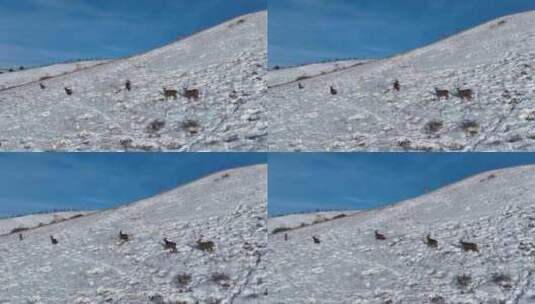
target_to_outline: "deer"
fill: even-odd
[[[39,85],[42,90],[46,89],[45,85],[43,83],[39,83]]]
[[[462,99],[460,100],[465,100],[469,101],[472,100],[473,95],[473,91],[470,89],[461,89],[457,88],[457,95]]]
[[[400,91],[400,84],[398,80],[395,80],[393,84],[393,89],[396,91]]]
[[[471,251],[478,252],[479,254],[479,250],[477,244],[469,242],[465,242],[461,240],[460,239],[460,244],[462,249],[466,252]]]
[[[125,88],[127,91],[131,91],[131,82],[130,80],[126,80],[125,84]]]
[[[56,239],[51,235],[50,234],[50,239],[52,244],[55,245],[59,244],[58,243],[58,240]]]
[[[314,236],[312,236],[312,238],[315,244],[320,244],[320,239],[318,237]]]
[[[428,246],[432,248],[437,248],[438,246],[438,241],[434,239],[431,238],[430,234],[427,234],[425,242],[427,246]]]
[[[119,235],[119,239],[126,242],[127,241],[129,241],[129,235],[125,233],[122,232],[122,230],[120,230]]]
[[[199,238],[196,242],[197,246],[197,249],[207,252],[212,253],[214,250],[215,245],[214,242],[210,241],[203,241],[200,239]]]
[[[64,88],[64,89],[67,95],[69,95],[69,96],[73,94],[73,90],[67,87]]]
[[[300,81],[298,84],[298,88],[301,89],[305,88],[304,87],[304,86]]]
[[[170,248],[170,252],[174,253],[177,252],[176,243],[168,240],[169,239],[165,238],[163,239],[164,243],[163,244],[164,250],[169,250]]]
[[[338,91],[332,86],[330,86],[330,91],[331,95],[337,95],[338,93]]]
[[[386,240],[386,238],[383,234],[379,233],[376,229],[374,232],[375,235],[375,239],[378,240]]]
[[[449,99],[449,92],[448,90],[444,90],[436,88],[435,89],[435,94],[440,101],[441,97],[446,97],[444,98]]]
[[[173,99],[177,99],[178,90],[166,89],[164,86],[162,94],[165,98],[169,98],[172,97]]]
[[[193,89],[183,88],[183,92],[181,95],[184,97],[188,98],[189,100],[194,99],[194,100],[198,100],[200,95],[200,91],[197,89]]]

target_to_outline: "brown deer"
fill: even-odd
[[[69,95],[69,96],[73,94],[73,90],[67,87],[64,88],[64,89],[67,95]]]
[[[299,82],[298,84],[298,88],[301,89],[305,88],[304,87],[304,85],[303,84]]]
[[[55,245],[59,244],[58,243],[58,240],[56,239],[51,235],[50,234],[50,239],[52,244]]]
[[[43,83],[39,83],[39,85],[42,90],[46,89],[45,85]]]
[[[427,233],[425,244],[426,242],[426,245],[432,248],[437,248],[438,246],[438,241],[434,239],[431,238],[429,233],[428,235]]]
[[[318,237],[314,236],[312,236],[312,238],[315,244],[320,244],[320,239]]]
[[[444,90],[436,88],[435,89],[435,94],[440,101],[441,97],[446,97],[444,98],[449,99],[449,92],[448,90]]]
[[[386,238],[383,234],[379,233],[376,229],[374,232],[375,235],[375,239],[378,240],[386,240]]]
[[[197,89],[191,89],[183,88],[183,92],[181,95],[184,97],[188,98],[189,100],[191,99],[198,100],[200,96],[200,91]]]
[[[176,243],[168,240],[169,239],[165,238],[163,239],[164,243],[163,246],[165,251],[170,249],[170,252],[174,253],[177,252]]]
[[[197,247],[197,249],[210,253],[214,251],[215,244],[211,241],[203,241],[200,239],[196,241]]]
[[[457,88],[457,95],[462,99],[460,100],[465,100],[469,101],[472,100],[473,95],[473,91],[470,89],[461,89]]]
[[[173,99],[177,99],[178,90],[166,89],[164,86],[163,90],[162,94],[163,94],[165,98],[169,98],[172,97]]]
[[[396,91],[400,91],[400,84],[398,80],[395,80],[393,84],[393,89]]]
[[[338,93],[338,91],[332,86],[330,86],[330,91],[331,95],[337,95]]]
[[[119,239],[123,241],[129,241],[129,235],[125,233],[122,232],[122,230],[120,230],[119,235]]]
[[[125,84],[125,88],[127,91],[131,91],[131,82],[130,80],[126,80]]]
[[[472,251],[480,253],[479,252],[479,250],[477,244],[469,242],[465,242],[461,240],[460,239],[460,244],[464,252]]]

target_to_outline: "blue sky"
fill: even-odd
[[[530,0],[361,0],[273,0],[268,2],[269,14],[269,66],[287,66],[343,58],[382,58],[413,49],[446,37],[452,34],[504,15],[535,9],[535,1]]]
[[[108,208],[154,195],[211,173],[225,169],[266,162],[266,155],[261,153],[63,153],[0,153],[0,213],[0,217],[16,214],[22,214],[55,209],[93,209]]]
[[[526,164],[535,164],[535,153],[271,153],[268,159],[269,170],[268,211],[270,216],[298,212],[313,211],[317,209],[365,209],[379,207],[423,194],[426,188],[433,190],[475,174],[489,170]]]
[[[27,65],[38,65],[80,58],[106,58],[129,55],[152,49],[176,40],[180,36],[213,26],[239,15],[266,9],[266,0],[204,0],[200,1],[184,0],[14,0],[0,0],[0,67]]]

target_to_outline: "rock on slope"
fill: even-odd
[[[249,303],[263,291],[262,280],[263,276],[260,263],[266,247],[266,166],[252,166],[214,174],[160,195],[120,208],[101,212],[29,231],[21,242],[16,235],[0,237],[0,303],[228,303]],[[199,238],[215,243],[213,252],[198,250],[196,242]],[[177,252],[173,253],[162,246],[164,236],[177,243]],[[130,241],[121,243],[118,236],[120,229],[130,235]],[[52,245],[48,235],[52,235],[60,242],[56,245]]]
[[[154,150],[204,151],[251,150],[265,150],[267,131],[264,107],[260,98],[267,89],[264,81],[266,54],[266,11],[242,16],[169,45],[144,54],[125,59],[121,59],[53,78],[43,82],[46,88],[42,90],[37,82],[0,91],[0,130],[0,149],[9,150]],[[184,88],[200,90],[199,100],[189,99],[180,95]],[[178,90],[177,98],[164,98],[162,92],[164,88]],[[132,91],[125,90],[126,79],[131,81]],[[65,86],[73,90],[73,95],[66,95]]]
[[[268,291],[271,299],[263,303],[371,303],[375,304],[396,303],[429,303],[433,304],[458,303],[511,303],[526,304],[535,302],[535,166],[525,166],[489,172],[472,177],[429,194],[382,209],[359,213],[343,218],[290,231],[286,242],[281,234],[270,235],[267,262]],[[460,240],[477,244],[479,252],[464,252],[459,244]],[[423,241],[428,233],[439,242],[437,248],[428,247]],[[386,240],[375,240],[374,229],[385,235]],[[311,236],[319,237],[321,244],[315,244]]]
[[[302,82],[306,88],[298,89],[296,82],[270,89],[266,98],[269,102],[269,148],[276,151],[301,150],[426,150],[535,150],[535,50],[535,10],[498,19],[425,47],[392,58],[376,61],[330,74],[311,78]],[[455,95],[456,88],[472,89],[474,93],[472,101],[463,101]],[[450,100],[437,100],[434,88],[450,90]],[[396,78],[400,81],[401,89],[398,93],[391,87]],[[338,91],[338,95],[330,95],[329,88],[332,84]]]

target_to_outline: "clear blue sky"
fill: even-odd
[[[55,209],[93,209],[108,208],[154,195],[211,173],[225,169],[261,163],[266,163],[266,154],[260,153],[0,153],[0,213],[0,217],[16,214],[22,214]]]
[[[287,66],[343,58],[383,58],[428,44],[457,32],[496,18],[508,14],[535,9],[535,0],[355,0],[273,0],[268,2],[269,10],[269,66]]]
[[[526,164],[535,164],[535,153],[271,153],[268,159],[269,170],[268,211],[270,216],[298,212],[313,211],[317,209],[365,209],[379,207],[423,194],[426,188],[433,190],[475,174],[489,170]]]
[[[0,0],[0,67],[38,65],[75,59],[93,57],[106,58],[129,55],[152,49],[176,40],[180,36],[213,26],[239,15],[266,9],[267,5],[266,0],[203,0],[199,1],[187,0]]]

